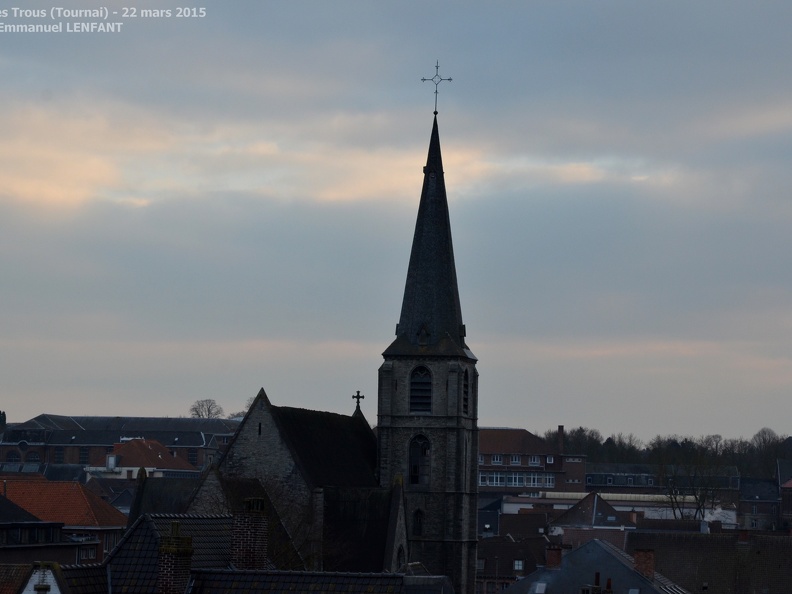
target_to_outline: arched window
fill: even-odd
[[[416,510],[413,515],[413,524],[412,528],[413,536],[419,536],[423,535],[424,527],[424,513],[420,510]]]
[[[21,461],[21,457],[18,451],[9,451],[6,456],[6,462],[11,463],[18,463]]]
[[[31,451],[26,454],[25,459],[26,462],[40,462],[40,457],[39,452],[35,451]]]
[[[405,566],[405,554],[404,547],[400,545],[397,554],[397,562],[398,568],[401,568],[404,564]]]
[[[469,414],[469,374],[466,368],[463,378],[463,387],[462,402],[463,414]]]
[[[410,413],[432,413],[432,379],[431,374],[426,367],[421,366],[415,368],[412,372],[410,380]]]
[[[429,440],[423,436],[417,436],[410,442],[409,459],[409,483],[412,485],[429,485],[430,475],[430,458],[431,448]]]

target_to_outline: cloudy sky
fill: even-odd
[[[192,401],[211,397],[232,413],[263,386],[274,403],[350,413],[357,389],[366,395],[362,411],[376,423],[377,371],[398,319],[432,118],[434,85],[420,81],[440,68],[439,120],[463,311],[470,346],[480,361],[480,426],[520,426],[539,433],[563,423],[650,438],[658,434],[750,436],[765,425],[786,434],[792,406],[792,36],[792,2],[556,0],[426,2],[207,0],[204,18],[175,18],[176,2],[140,0],[135,8],[171,8],[172,18],[125,19],[121,33],[0,33],[0,407],[15,422],[43,413],[185,416]],[[24,8],[51,8],[52,2],[25,1]],[[69,5],[86,9],[103,4],[82,0]],[[111,12],[131,4],[104,0]],[[43,22],[9,17],[6,24]]]

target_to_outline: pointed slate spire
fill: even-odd
[[[397,337],[383,355],[428,355],[461,356],[476,359],[465,344],[465,332],[461,313],[446,192],[444,180],[437,119],[435,114],[426,165],[424,169],[424,179],[407,276],[400,319],[396,331]]]

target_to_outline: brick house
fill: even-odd
[[[579,490],[584,476],[584,458],[580,456],[566,456],[563,451],[563,426],[559,426],[557,440],[552,444],[524,429],[506,428],[479,428],[478,480],[479,492],[483,494],[493,493],[506,494],[535,493],[542,491],[556,491]]]
[[[76,542],[83,541],[87,544],[81,548],[80,563],[93,563],[100,562],[119,540],[126,528],[127,520],[126,516],[79,483],[52,481],[41,479],[4,480],[4,491],[8,499],[28,512],[46,522],[55,522],[63,525],[62,532]],[[93,544],[96,540],[101,544],[97,547]]]

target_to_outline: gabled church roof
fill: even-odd
[[[378,486],[375,476],[376,460],[376,438],[362,414],[349,416],[328,412],[270,405],[272,416],[280,429],[283,440],[288,444],[296,460],[300,465],[307,480],[315,487],[373,487]]]
[[[419,355],[459,356],[475,359],[465,343],[465,330],[462,320],[457,281],[437,121],[435,116],[424,174],[424,179],[407,276],[400,318],[396,332],[396,339],[382,355],[387,356],[408,356]]]

